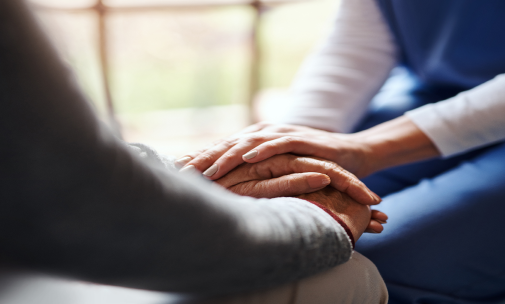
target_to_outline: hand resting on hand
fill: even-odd
[[[344,192],[360,203],[367,205],[374,205],[381,202],[380,198],[366,187],[349,168],[355,169],[362,166],[367,158],[361,157],[364,155],[360,149],[354,149],[358,146],[343,140],[337,140],[337,136],[346,136],[300,126],[256,124],[235,135],[217,142],[210,146],[194,153],[189,154],[181,158],[176,163],[181,167],[185,167],[180,171],[198,171],[211,180],[217,180],[225,175],[239,165],[245,163],[258,163],[273,156],[288,153],[293,153],[299,155],[305,155],[329,160],[333,167],[338,167],[339,171],[332,178],[332,182],[338,182],[345,187],[336,187],[337,190]],[[247,152],[254,148],[261,153],[255,157],[243,156]],[[353,165],[348,164],[352,160]]]
[[[378,211],[371,211],[369,206],[360,204],[348,195],[336,189],[346,189],[345,185],[339,185],[339,180],[334,180],[335,176],[340,176],[342,168],[329,161],[307,157],[302,157],[284,153],[254,164],[244,163],[215,182],[233,192],[242,195],[260,198],[269,198],[285,196],[296,197],[316,202],[324,206],[344,221],[350,228],[357,241],[363,231],[379,233],[383,230],[382,223],[387,222],[387,215]]]

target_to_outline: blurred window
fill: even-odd
[[[64,57],[74,69],[85,91],[96,106],[100,115],[128,141],[145,142],[166,153],[180,155],[241,129],[254,119],[251,109],[258,96],[262,96],[260,104],[275,103],[275,99],[281,98],[302,60],[323,34],[336,6],[335,0],[267,0],[262,2],[242,0],[32,0],[42,20]]]

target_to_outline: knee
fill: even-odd
[[[361,254],[354,252],[352,258],[346,263],[338,266],[325,272],[294,283],[268,290],[214,300],[201,302],[194,302],[200,304],[261,304],[273,304],[286,303],[309,304],[333,304],[337,303],[342,304],[378,304],[387,303],[388,299],[388,293],[384,281],[373,263]]]
[[[310,303],[324,304],[337,303],[387,303],[388,299],[388,294],[385,283],[375,265],[369,260],[358,252],[354,252],[352,258],[346,263],[338,266],[328,271],[310,278],[303,280],[298,283],[296,302],[301,304]]]

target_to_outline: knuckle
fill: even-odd
[[[255,143],[264,141],[266,139],[264,135],[262,134],[253,134],[247,137],[246,142],[251,143]]]
[[[192,153],[188,154],[188,156],[195,158],[195,157],[200,155],[209,149],[201,149],[197,151]]]
[[[233,146],[234,145],[238,142],[239,138],[235,137],[236,138],[227,138],[221,141],[219,144],[229,147],[229,146]]]
[[[277,190],[279,195],[284,195],[288,194],[293,191],[293,188],[295,183],[292,177],[289,176],[282,180],[278,180],[276,183],[276,187],[275,187]]]
[[[228,188],[228,190],[236,194],[241,195],[245,195],[247,192],[247,190],[244,184],[239,184]]]
[[[290,136],[284,136],[274,140],[270,141],[265,143],[263,146],[266,149],[273,149],[281,147],[288,148],[288,149],[293,145],[294,141]]]
[[[210,152],[207,152],[203,153],[198,156],[198,160],[201,162],[206,163],[212,162],[214,158],[214,155]]]
[[[262,197],[264,192],[262,188],[258,183],[258,181],[252,181],[243,184],[241,196],[242,195],[253,197],[258,197],[256,198]]]
[[[341,191],[346,192],[352,185],[352,180],[351,180],[348,178],[343,178],[339,180],[339,186],[340,184]]]
[[[283,125],[278,125],[276,128],[277,131],[281,133],[286,133],[291,131],[291,129],[288,125],[282,124]]]
[[[342,168],[340,169],[341,173],[346,180],[351,184],[359,185],[361,182],[355,175],[348,171]]]
[[[238,157],[237,153],[232,151],[228,151],[223,155],[221,156],[220,161],[221,162],[226,163],[231,161],[237,158]]]
[[[281,139],[283,139],[285,145],[286,144],[288,146],[294,146],[300,144],[301,142],[300,138],[292,136],[285,136]]]
[[[282,190],[287,191],[292,190],[296,184],[294,177],[290,176],[282,183],[279,183]]]
[[[267,179],[269,179],[273,178],[273,174],[270,167],[265,165],[265,163],[261,163],[253,164],[247,164],[249,167],[249,176],[256,178]]]
[[[337,166],[333,163],[326,161],[322,161],[322,165],[325,170],[328,171],[337,171],[335,172],[340,173],[338,166]]]
[[[346,170],[336,164],[329,162],[325,162],[325,166],[328,171],[334,171],[339,177],[336,181],[337,184],[340,191],[346,191],[354,184],[358,181],[356,177],[353,174]]]

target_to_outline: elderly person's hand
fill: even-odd
[[[347,195],[331,187],[327,187],[323,189],[312,193],[296,196],[299,198],[318,203],[327,208],[339,218],[346,223],[354,237],[356,241],[364,232],[377,233],[383,232],[383,228],[382,224],[387,222],[387,215],[379,211],[370,209],[370,207],[358,203]]]
[[[354,227],[353,234],[360,235],[366,228],[368,232],[380,233],[383,229],[381,223],[387,222],[387,215],[378,211],[371,212],[369,207],[358,203],[349,196],[335,189],[342,189],[352,193],[360,194],[359,189],[356,185],[346,183],[341,184],[342,170],[339,166],[329,161],[306,157],[302,157],[284,153],[255,164],[243,164],[220,179],[216,180],[216,183],[238,194],[260,198],[270,198],[284,196],[296,196],[308,200],[318,202],[343,219],[347,223]],[[362,228],[365,217],[367,223]],[[333,187],[326,187],[329,183]],[[349,188],[355,187],[355,191]]]
[[[308,157],[302,157],[289,154],[281,154],[255,164],[245,164],[216,181],[223,186],[239,194],[257,197],[267,197],[292,196],[317,191],[329,185],[342,192],[346,193],[354,199],[365,204],[379,204],[380,198],[371,192],[359,179],[336,164],[326,160]],[[244,184],[245,180],[249,183]]]

